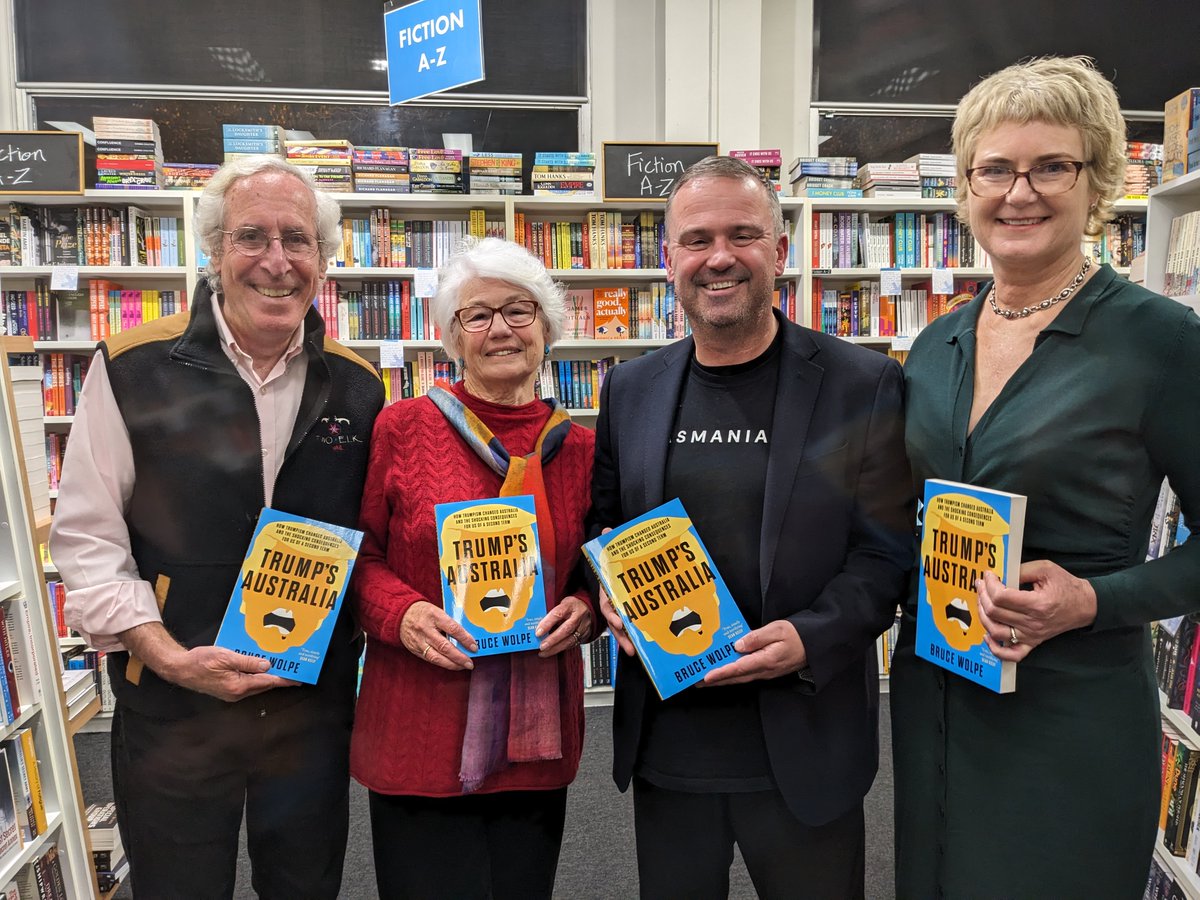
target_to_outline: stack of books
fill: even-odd
[[[96,138],[97,189],[161,189],[163,157],[160,132],[156,122],[150,119],[96,116],[92,119]]]
[[[177,189],[182,190],[203,189],[219,167],[217,164],[174,162],[164,162],[163,167],[163,187],[167,189]]]
[[[283,127],[276,125],[238,124],[222,124],[224,161],[229,162],[245,156],[268,154],[281,156],[285,155],[285,133]]]
[[[523,159],[521,153],[472,153],[466,158],[469,191],[472,194],[489,195],[519,195],[522,191],[522,173]]]
[[[47,471],[45,447],[46,432],[43,422],[43,388],[44,374],[40,357],[35,354],[15,354],[10,356],[10,371],[18,425],[35,522],[49,521],[51,514],[48,479],[42,475]],[[15,322],[6,322],[7,334],[17,334],[18,330],[11,330]]]
[[[920,198],[922,194],[920,176],[917,164],[912,162],[899,162],[897,163],[869,163],[859,168],[855,180],[855,186],[861,189],[864,197],[897,198]]]
[[[535,156],[531,178],[532,194],[552,196],[573,195],[594,196],[595,181],[594,176],[596,160],[595,154],[590,152],[538,152]]]
[[[464,194],[463,155],[461,150],[430,148],[409,148],[409,162],[411,186],[412,193],[433,194]]]
[[[823,197],[840,199],[861,197],[863,192],[854,186],[854,178],[858,170],[857,160],[853,157],[819,157],[796,157],[789,166],[789,180],[791,196]]]
[[[782,163],[781,151],[777,149],[760,149],[756,150],[734,150],[729,152],[730,157],[740,159],[759,170],[765,180],[774,187],[777,194],[782,192],[780,176]]]
[[[1153,187],[1161,183],[1164,152],[1164,145],[1138,141],[1128,141],[1126,145],[1126,163],[1124,187],[1126,197],[1145,198]]]
[[[905,162],[917,165],[920,180],[921,192],[920,196],[924,198],[951,198],[955,196],[956,180],[956,161],[953,154],[918,153],[908,158]]]
[[[352,193],[354,189],[352,166],[353,145],[346,139],[327,140],[286,140],[284,145],[288,161],[304,169],[310,173],[319,187],[329,192]]]
[[[92,700],[98,696],[98,687],[94,673],[90,670],[85,668],[66,668],[62,674],[62,680],[64,699],[68,712],[68,718],[73,718],[85,709]]]
[[[89,804],[86,813],[93,859],[101,892],[105,893],[112,890],[128,874],[129,864],[124,849],[117,823],[115,803],[111,802],[103,804]]]
[[[407,148],[392,146],[358,146],[351,151],[351,166],[355,191],[362,193],[411,193],[409,164],[409,153]]]

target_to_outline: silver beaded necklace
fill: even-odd
[[[994,282],[989,295],[989,300],[992,311],[997,315],[1009,320],[1025,318],[1032,314],[1049,308],[1072,295],[1082,283],[1091,266],[1091,258],[1085,255],[1082,267],[1071,283],[1055,296],[1046,299],[1035,305],[1024,307],[1018,311],[1000,307],[997,302],[997,291]]]

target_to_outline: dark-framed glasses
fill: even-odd
[[[499,312],[508,326],[512,328],[526,327],[533,323],[541,306],[534,300],[515,300],[497,308],[481,305],[472,305],[456,310],[454,315],[463,331],[468,332],[479,332],[488,330],[491,326],[495,314]]]
[[[244,226],[222,232],[227,235],[234,250],[247,257],[256,257],[262,255],[267,249],[272,241],[279,241],[281,248],[289,259],[309,259],[317,254],[322,242],[313,235],[302,231],[290,231],[273,237],[262,229],[251,226]]]
[[[1074,187],[1082,170],[1089,163],[1078,161],[1055,161],[1036,166],[1024,171],[1019,171],[1007,166],[991,165],[968,169],[966,174],[971,192],[978,197],[988,199],[1004,196],[1013,188],[1018,178],[1026,178],[1032,190],[1041,195],[1053,195],[1065,193]]]

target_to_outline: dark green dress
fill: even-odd
[[[1160,784],[1158,703],[1149,642],[1148,622],[1200,609],[1200,540],[1193,539],[1161,560],[1145,563],[1149,528],[1162,477],[1169,477],[1188,520],[1200,522],[1200,319],[1185,306],[1128,283],[1104,265],[1040,334],[1030,354],[968,436],[967,425],[973,397],[975,326],[985,296],[932,323],[917,339],[906,363],[907,446],[919,495],[929,476],[967,482],[1028,495],[1023,560],[1049,559],[1094,585],[1099,605],[1093,626],[1061,635],[1036,648],[1018,665],[1016,692],[999,696],[913,656],[915,587],[907,602],[891,676],[896,802],[897,896],[901,898],[1140,898],[1148,875],[1158,815]]]

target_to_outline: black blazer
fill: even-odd
[[[892,622],[914,558],[915,504],[904,442],[902,369],[889,357],[779,319],[784,332],[766,483],[759,562],[764,622],[787,618],[797,628],[808,653],[807,678],[792,675],[772,680],[760,693],[760,710],[773,776],[790,808],[803,823],[817,826],[847,813],[868,792],[878,766],[878,677],[874,641]],[[597,432],[593,501],[599,526],[616,526],[671,499],[663,496],[670,433],[694,346],[691,337],[611,369],[603,386]],[[621,654],[614,705],[614,780],[625,791],[634,770],[649,683],[639,663]]]

